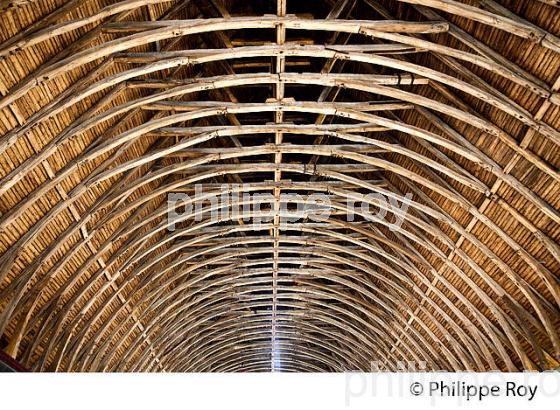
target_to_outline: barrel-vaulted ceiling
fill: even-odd
[[[551,0],[0,0],[0,347],[30,369],[38,371],[294,371],[397,370],[404,365],[430,370],[557,369],[560,359],[560,173],[560,6]],[[320,221],[305,217],[283,224],[283,194],[320,194],[330,200],[330,217]],[[168,194],[193,194],[198,184],[207,199],[196,213],[184,213],[170,230]],[[409,208],[386,207],[386,217],[375,220],[348,205],[354,201],[383,209],[369,194],[379,194],[399,204],[410,198]],[[247,207],[218,219],[211,216],[225,204],[213,200],[225,194],[243,195]],[[255,192],[274,196],[268,208],[254,208]],[[255,224],[266,213],[271,219]]]

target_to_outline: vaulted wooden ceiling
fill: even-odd
[[[557,0],[313,0],[0,0],[0,347],[29,368],[38,371],[324,371],[400,369],[404,363],[426,370],[513,370],[558,368],[560,359],[560,210],[560,8]],[[268,193],[274,195],[273,219],[258,226],[251,222],[260,215],[246,211],[218,220],[211,219],[212,202],[169,229],[168,193],[191,193],[201,183],[209,200],[225,193]],[[301,220],[282,225],[281,198],[284,193],[328,195],[333,212],[326,221]],[[367,201],[372,192],[400,201],[412,194],[407,211],[373,223],[359,213],[349,219],[349,201]],[[389,229],[396,216],[405,219],[399,229]]]

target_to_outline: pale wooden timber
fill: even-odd
[[[429,7],[433,7],[446,12],[454,14],[486,24],[507,32],[527,39],[534,42],[537,42],[543,46],[555,50],[560,50],[560,39],[533,25],[516,18],[505,17],[501,15],[492,13],[482,9],[453,0],[396,0],[400,2],[424,5]]]

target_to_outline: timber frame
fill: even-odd
[[[0,0],[0,348],[33,371],[295,371],[402,370],[402,364],[416,363],[416,370],[485,371],[547,370],[560,367],[560,6],[556,0],[323,0],[300,2],[293,0]],[[330,200],[330,217],[322,222],[306,217],[286,225],[285,193],[320,194]],[[196,185],[203,188],[204,206],[170,223],[168,194],[183,193],[194,199]],[[219,200],[224,194],[238,196],[240,209],[217,219],[211,217],[225,208]],[[388,215],[372,223],[364,209],[349,206],[359,202]],[[260,209],[253,193],[268,193],[275,198],[269,209]],[[400,203],[411,198],[407,208],[398,209],[372,199],[373,193]],[[268,221],[255,225],[254,221],[272,215]]]

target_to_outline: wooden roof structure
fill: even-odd
[[[0,0],[0,348],[33,371],[295,371],[398,370],[413,362],[413,370],[542,370],[558,368],[560,359],[560,147],[560,1],[551,0]],[[255,226],[260,211],[245,211],[215,220],[210,215],[220,206],[211,200],[225,194],[267,193],[273,196],[272,219]],[[306,218],[283,225],[282,194],[325,194],[330,200],[331,216],[322,222]],[[197,183],[205,189],[205,206],[169,229],[168,194],[192,194]],[[359,212],[349,218],[351,200],[381,207],[370,193],[401,201],[411,194],[410,207],[400,215],[392,207],[385,218],[372,222]],[[405,221],[395,230],[390,224],[399,216]]]

